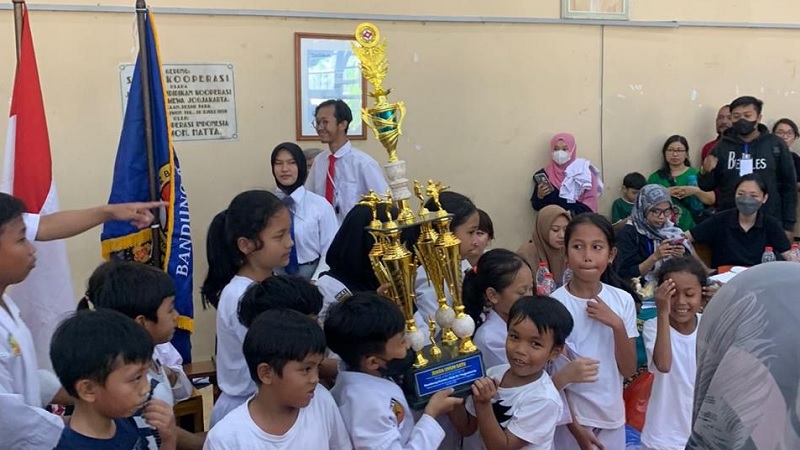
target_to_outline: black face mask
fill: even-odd
[[[751,122],[743,118],[733,123],[733,128],[738,135],[744,136],[748,135],[754,131],[756,127],[757,123],[756,121]]]
[[[409,349],[406,356],[404,358],[388,360],[386,362],[386,367],[378,369],[382,376],[391,378],[403,375],[413,366],[415,359],[415,354],[413,350]]]

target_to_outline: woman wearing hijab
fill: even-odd
[[[800,291],[800,263],[776,262],[755,267],[737,275],[717,292],[704,312],[697,335],[697,372],[694,395],[692,432],[686,450],[800,449],[800,362],[800,327],[800,306],[794,293]]]
[[[615,260],[618,274],[624,278],[644,277],[648,281],[652,280],[652,275],[664,258],[692,253],[691,244],[683,237],[683,231],[674,224],[676,209],[666,188],[655,184],[644,185],[638,194],[632,210],[631,222],[623,227],[617,234],[617,244],[618,254]]]
[[[546,263],[555,280],[561,286],[566,263],[566,253],[564,249],[564,234],[570,219],[570,212],[556,205],[549,205],[540,210],[536,218],[532,239],[520,247],[516,252],[526,261],[535,272],[541,263]]]
[[[561,133],[556,135],[551,139],[550,148],[551,161],[548,166],[536,172],[533,177],[534,189],[530,200],[533,208],[538,211],[548,205],[556,205],[571,212],[573,216],[581,213],[597,211],[597,198],[602,194],[603,184],[599,177],[599,170],[586,159],[577,158],[575,137],[567,133]]]
[[[304,154],[300,147],[293,143],[285,142],[276,146],[271,155],[272,172],[277,186],[276,195],[285,202],[292,215],[292,238],[294,245],[290,257],[290,262],[287,267],[276,272],[300,276],[308,280],[316,280],[321,272],[327,269],[325,257],[338,227],[338,221],[331,205],[322,197],[305,189],[304,184],[307,177],[307,166]]]

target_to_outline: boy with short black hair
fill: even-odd
[[[51,448],[57,444],[64,426],[62,419],[48,412],[43,408],[35,348],[30,331],[21,318],[19,308],[5,292],[8,287],[23,281],[35,265],[35,250],[31,242],[26,239],[27,228],[23,219],[24,206],[22,202],[11,195],[0,193],[0,294],[0,390],[0,439],[5,447],[21,450]]]
[[[449,416],[463,436],[470,436],[477,430],[486,449],[499,449],[548,450],[552,448],[556,425],[562,415],[563,404],[559,393],[545,370],[547,363],[556,359],[564,347],[566,338],[572,331],[574,323],[569,311],[558,301],[550,297],[528,296],[516,301],[509,312],[506,351],[509,363],[489,368],[485,377],[475,382],[472,389],[473,395],[467,399],[466,405],[451,412]]]
[[[148,444],[131,416],[143,408],[146,421],[158,431],[161,441],[160,450],[172,450],[176,449],[176,427],[172,406],[156,399],[150,399],[151,387],[146,375],[149,368],[153,349],[152,341],[146,331],[129,318],[113,310],[102,309],[95,311],[80,311],[60,324],[53,336],[50,353],[54,369],[66,391],[77,400],[69,424],[63,431],[56,450],[117,450],[122,449],[145,450]]]
[[[623,179],[621,191],[621,197],[616,199],[613,203],[612,208],[612,223],[616,231],[626,224],[631,215],[632,210],[636,197],[641,189],[647,184],[645,177],[641,174],[637,172],[633,172],[626,175]]]
[[[300,449],[327,448],[336,450],[352,448],[344,423],[329,392],[319,384],[318,368],[323,359],[326,347],[324,334],[316,321],[296,311],[285,309],[265,311],[251,323],[243,342],[243,352],[251,376],[258,388],[256,395],[226,415],[208,434],[204,449],[209,450],[272,448]]]
[[[332,392],[356,449],[386,449],[390,448],[437,449],[446,433],[434,418],[453,409],[462,399],[450,397],[452,389],[438,392],[432,396],[421,417],[415,424],[413,414],[400,387],[390,377],[401,375],[412,366],[414,356],[405,337],[405,319],[401,311],[391,300],[372,292],[359,292],[331,307],[324,325],[325,333],[330,349],[340,355],[348,370],[340,372]]]
[[[323,296],[315,285],[300,277],[283,275],[276,275],[261,282],[252,284],[243,294],[239,304],[238,313],[239,321],[248,329],[252,322],[263,312],[274,309],[291,309],[313,318],[318,316],[323,304]]]
[[[146,330],[155,346],[151,363],[147,375],[152,391],[152,397],[163,401],[171,406],[191,396],[193,386],[183,370],[181,356],[170,342],[176,326],[178,314],[174,307],[176,287],[173,281],[167,273],[155,267],[139,263],[113,260],[104,263],[97,267],[89,279],[86,294],[78,305],[78,309],[111,309],[126,315]],[[158,450],[158,437],[139,413],[134,417],[142,433],[146,435],[149,450]],[[178,433],[178,441],[183,448],[200,448],[203,444],[203,437],[181,429]]]

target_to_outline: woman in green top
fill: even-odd
[[[685,137],[678,135],[673,135],[667,139],[662,148],[663,162],[662,168],[651,174],[648,180],[648,184],[658,184],[666,187],[675,204],[680,210],[680,216],[675,222],[680,229],[686,231],[692,228],[695,224],[693,216],[702,212],[706,205],[713,205],[715,201],[715,193],[703,191],[697,186],[698,170],[691,167],[688,156],[689,146]]]

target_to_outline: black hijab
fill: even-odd
[[[275,178],[276,184],[286,195],[290,195],[298,188],[304,184],[308,176],[307,169],[307,164],[305,156],[302,150],[297,144],[290,142],[284,142],[275,147],[271,155],[271,164],[273,177]],[[274,168],[278,153],[282,150],[285,150],[291,154],[297,166],[298,174],[296,181],[292,185],[286,186],[281,184],[274,173]]]
[[[325,260],[331,270],[324,273],[336,279],[346,286],[351,292],[366,291],[375,291],[379,286],[379,282],[373,271],[368,255],[374,244],[374,239],[366,229],[372,220],[372,210],[366,205],[356,205],[345,217],[328,250]],[[402,231],[402,240],[413,254],[413,245],[419,232],[415,226]],[[386,220],[386,205],[378,205],[377,211],[379,220]],[[395,209],[392,215],[396,215]]]

